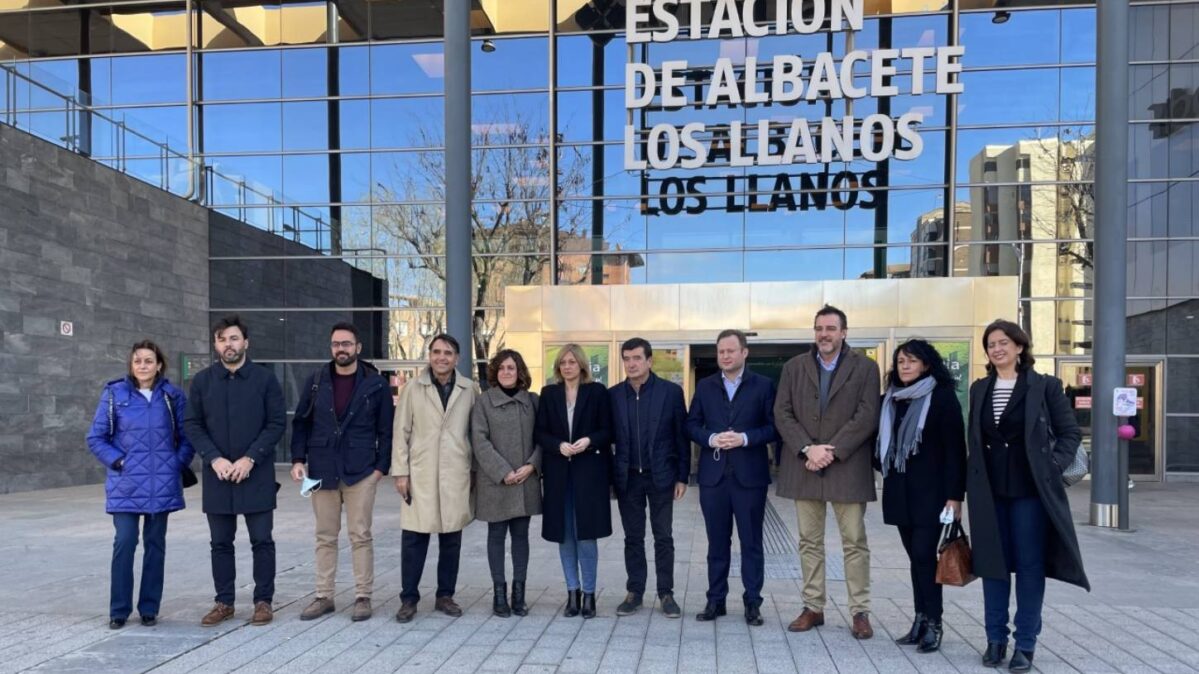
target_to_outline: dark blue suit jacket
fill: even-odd
[[[773,381],[746,368],[733,400],[729,401],[719,372],[698,382],[687,421],[687,430],[691,440],[701,446],[698,474],[699,486],[714,486],[720,482],[725,470],[724,461],[731,461],[735,478],[743,487],[763,487],[770,484],[767,444],[778,440],[773,411],[776,389]],[[711,434],[723,432],[730,429],[748,435],[748,445],[727,451],[722,451],[720,461],[715,460],[708,441]]]
[[[651,436],[648,459],[654,486],[659,490],[673,489],[675,482],[687,483],[690,466],[690,447],[685,429],[686,411],[682,388],[676,384],[658,377],[651,372],[652,383],[649,391],[651,398],[648,402],[648,426]],[[614,485],[618,493],[623,493],[627,487],[629,471],[635,449],[629,431],[630,412],[628,398],[632,391],[630,384],[625,380],[609,389],[612,404],[614,449]]]

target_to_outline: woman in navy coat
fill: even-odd
[[[542,454],[543,491],[543,538],[558,543],[569,597],[563,615],[594,618],[598,550],[597,539],[612,535],[610,500],[611,424],[609,395],[604,384],[591,381],[587,358],[580,346],[572,344],[562,347],[554,365],[555,383],[542,389],[535,425],[535,435]]]
[[[185,395],[165,378],[167,365],[162,350],[153,341],[140,341],[131,348],[128,375],[107,383],[101,395],[87,440],[89,449],[107,469],[106,488],[106,511],[113,516],[115,536],[111,568],[110,629],[123,627],[133,608],[133,566],[140,528],[145,545],[140,593],[137,608],[143,625],[154,625],[160,607],[164,577],[165,543],[168,514],[185,508],[181,473],[194,457],[194,449],[182,433],[182,419],[186,404]]]

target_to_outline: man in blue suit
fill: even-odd
[[[652,346],[643,338],[635,337],[622,344],[621,353],[626,379],[609,390],[613,415],[614,459],[614,483],[625,536],[624,552],[627,575],[627,597],[617,608],[617,616],[632,615],[642,605],[648,574],[645,548],[646,504],[654,541],[657,593],[663,614],[669,618],[679,618],[682,611],[673,597],[674,545],[672,535],[672,503],[685,495],[690,463],[690,449],[685,430],[686,413],[682,388],[674,383],[657,377],[652,370]]]
[[[721,372],[705,378],[697,384],[687,422],[688,437],[702,447],[698,471],[701,509],[704,517],[709,544],[707,558],[709,583],[706,608],[695,617],[701,621],[709,621],[726,614],[732,531],[735,520],[739,537],[746,623],[753,626],[763,625],[760,608],[764,581],[763,526],[768,486],[770,482],[767,444],[778,440],[773,414],[776,386],[769,378],[750,371],[744,366],[749,352],[745,334],[737,330],[724,330],[717,338],[717,359]]]

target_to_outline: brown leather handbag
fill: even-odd
[[[936,582],[943,585],[960,586],[966,586],[976,578],[972,572],[972,554],[968,538],[959,519],[952,524],[944,525],[941,540],[938,549],[938,559],[936,575]]]

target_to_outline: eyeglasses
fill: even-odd
[[[331,348],[335,349],[339,348],[343,348],[347,349],[352,348],[358,343],[355,341],[332,341],[331,344]]]

